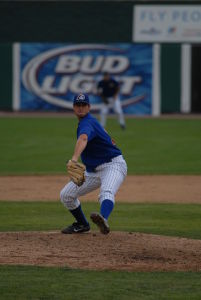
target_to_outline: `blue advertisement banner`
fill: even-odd
[[[148,115],[152,113],[152,45],[148,44],[134,44],[130,43],[126,44],[66,44],[32,43],[21,43],[20,48],[20,110],[63,110],[65,109],[72,110],[72,100],[74,95],[78,93],[88,93],[90,98],[91,110],[99,110],[101,106],[101,100],[97,93],[97,82],[102,79],[103,72],[107,72],[120,83],[120,97],[123,110],[125,114]]]

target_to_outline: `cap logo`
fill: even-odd
[[[76,100],[85,100],[85,95],[84,94],[80,94],[78,95]]]

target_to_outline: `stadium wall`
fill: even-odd
[[[26,2],[0,2],[0,59],[1,65],[0,76],[1,82],[3,82],[0,93],[0,110],[12,109],[12,90],[13,86],[12,81],[12,44],[15,42],[68,43],[98,43],[102,44],[113,43],[132,43],[132,37],[133,11],[133,6],[137,4],[143,5],[150,4],[161,4],[159,1],[149,1],[145,2],[137,1],[116,2],[112,1],[78,2],[70,1],[66,2]],[[183,60],[184,47],[180,44],[160,44],[160,71],[161,79],[159,88],[160,94],[160,113],[191,112],[191,105],[189,105],[189,97],[192,98],[194,93],[190,91],[191,85],[189,84],[186,92],[186,82],[192,79],[183,75],[185,61],[185,57]],[[184,4],[197,4],[197,1],[192,1]],[[190,62],[187,67],[191,73],[191,63]],[[173,3],[175,4],[182,4],[181,0]],[[167,1],[162,4],[172,4],[172,3]]]
[[[3,110],[11,110],[12,108],[12,45],[10,44],[4,43],[6,44],[2,43],[0,45],[0,81],[1,85],[0,92],[0,109]]]

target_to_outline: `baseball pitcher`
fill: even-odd
[[[98,227],[101,233],[108,234],[110,230],[108,223],[108,219],[113,209],[115,201],[115,194],[124,180],[127,174],[127,166],[120,150],[114,143],[111,138],[99,123],[90,113],[90,106],[88,94],[80,94],[75,96],[73,104],[74,112],[78,119],[77,140],[72,158],[67,163],[67,169],[71,180],[60,192],[61,201],[64,205],[71,213],[75,217],[75,222],[71,225],[63,229],[62,233],[67,234],[80,233],[90,231],[90,225],[83,212],[81,206],[79,199],[79,196],[84,195],[96,189],[100,188],[99,200],[100,204],[100,213],[96,212],[91,213],[90,218]],[[80,155],[81,157],[82,163],[78,162]]]

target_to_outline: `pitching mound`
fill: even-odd
[[[102,235],[98,232],[93,232],[76,235],[64,235],[57,231],[53,232],[10,232],[0,233],[0,264],[7,264],[14,265],[18,264],[23,265],[58,266],[65,266],[73,268],[101,270],[117,270],[140,271],[201,271],[201,241],[182,238],[169,237],[154,235],[135,233],[112,232],[106,236]]]

